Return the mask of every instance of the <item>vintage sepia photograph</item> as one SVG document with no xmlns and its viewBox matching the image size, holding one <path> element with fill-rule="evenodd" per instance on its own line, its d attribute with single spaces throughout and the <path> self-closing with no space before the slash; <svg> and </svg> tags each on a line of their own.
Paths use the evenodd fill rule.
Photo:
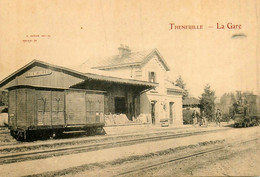
<svg viewBox="0 0 260 177">
<path fill-rule="evenodd" d="M 0 176 L 5 177 L 33 176 L 40 177 L 81 177 L 88 176 L 95 177 L 106 176 L 140 177 L 211 176 L 260 176 L 260 170 L 260 50 L 260 0 L 254 0 L 87 0 L 0 0 L 0 159 Z"/>
</svg>

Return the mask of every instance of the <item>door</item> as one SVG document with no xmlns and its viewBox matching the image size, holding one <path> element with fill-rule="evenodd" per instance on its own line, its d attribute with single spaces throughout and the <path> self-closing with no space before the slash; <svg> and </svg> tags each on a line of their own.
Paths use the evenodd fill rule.
<svg viewBox="0 0 260 177">
<path fill-rule="evenodd" d="M 16 111 L 17 115 L 16 116 L 17 123 L 17 127 L 22 127 L 27 125 L 26 104 L 26 89 L 22 88 L 18 89 L 17 88 L 16 103 L 17 101 Z"/>
<path fill-rule="evenodd" d="M 155 122 L 155 107 L 156 101 L 152 101 L 151 104 L 151 115 L 152 123 L 154 126 Z"/>
<path fill-rule="evenodd" d="M 115 113 L 118 114 L 125 114 L 127 113 L 126 102 L 125 98 L 123 97 L 115 97 Z"/>
<path fill-rule="evenodd" d="M 103 94 L 93 93 L 88 93 L 87 91 L 86 96 L 86 120 L 87 124 L 104 123 L 104 96 Z"/>
<path fill-rule="evenodd" d="M 65 121 L 64 118 L 65 120 L 64 113 L 64 109 L 65 105 L 64 104 L 64 91 L 52 91 L 52 125 L 64 125 Z"/>
<path fill-rule="evenodd" d="M 17 116 L 16 109 L 17 104 L 16 101 L 16 90 L 10 90 L 8 94 L 9 94 L 8 99 L 9 99 L 8 116 L 8 123 L 10 127 L 15 127 L 17 126 L 16 117 Z"/>
<path fill-rule="evenodd" d="M 173 110 L 174 102 L 169 102 L 169 112 L 170 124 L 173 124 Z"/>
<path fill-rule="evenodd" d="M 86 124 L 86 120 L 85 103 L 85 91 L 79 90 L 67 90 L 66 93 L 66 101 L 65 99 L 66 107 L 66 125 L 79 125 Z"/>
<path fill-rule="evenodd" d="M 43 90 L 38 90 L 36 93 L 37 114 L 37 125 L 51 125 L 51 91 Z"/>
</svg>

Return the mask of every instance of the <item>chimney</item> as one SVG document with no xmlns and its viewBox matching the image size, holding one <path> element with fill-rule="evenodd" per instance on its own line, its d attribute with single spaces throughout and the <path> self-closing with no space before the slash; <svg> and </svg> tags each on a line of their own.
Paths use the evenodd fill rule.
<svg viewBox="0 0 260 177">
<path fill-rule="evenodd" d="M 120 45 L 119 49 L 118 47 L 119 52 L 119 56 L 122 57 L 131 53 L 131 51 L 129 47 L 129 46 L 121 44 Z"/>
</svg>

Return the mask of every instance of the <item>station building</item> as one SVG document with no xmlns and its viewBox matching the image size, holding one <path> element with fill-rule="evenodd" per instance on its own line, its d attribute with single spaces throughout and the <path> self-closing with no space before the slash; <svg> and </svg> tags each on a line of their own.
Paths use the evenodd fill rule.
<svg viewBox="0 0 260 177">
<path fill-rule="evenodd" d="M 149 50 L 132 52 L 128 46 L 122 45 L 118 49 L 118 54 L 113 56 L 97 60 L 97 63 L 92 64 L 92 69 L 102 70 L 108 73 L 112 73 L 120 77 L 121 76 L 127 77 L 136 80 L 159 84 L 154 88 L 148 91 L 144 92 L 140 95 L 140 116 L 138 112 L 138 114 L 143 120 L 153 124 L 160 124 L 160 119 L 168 119 L 171 126 L 172 125 L 183 125 L 182 110 L 182 96 L 183 90 L 176 86 L 172 82 L 167 79 L 167 72 L 171 70 L 163 57 L 157 49 L 153 49 Z M 87 61 L 80 67 L 84 69 L 84 65 L 87 65 L 86 68 L 89 67 L 89 63 Z"/>
<path fill-rule="evenodd" d="M 29 115 L 29 109 L 37 111 L 33 113 L 39 116 L 43 110 L 50 113 L 41 118 L 43 121 L 49 119 L 48 116 L 52 119 L 56 117 L 66 122 L 68 114 L 64 113 L 59 113 L 64 110 L 59 107 L 71 107 L 71 112 L 70 116 L 74 117 L 81 116 L 83 108 L 87 104 L 81 104 L 81 90 L 100 92 L 105 93 L 104 99 L 99 101 L 104 105 L 104 114 L 125 114 L 129 120 L 140 118 L 144 122 L 154 124 L 160 124 L 160 119 L 169 119 L 171 125 L 182 125 L 182 89 L 173 85 L 170 81 L 166 80 L 166 72 L 169 71 L 169 67 L 157 49 L 149 51 L 137 52 L 131 52 L 128 47 L 122 46 L 119 49 L 119 54 L 113 57 L 110 57 L 104 60 L 100 60 L 101 64 L 92 67 L 92 70 L 87 69 L 82 72 L 36 60 L 34 60 L 1 81 L 0 86 L 1 89 L 13 90 L 19 88 L 24 88 L 14 95 L 9 96 L 9 102 L 16 100 L 18 107 L 23 105 L 24 113 Z M 72 95 L 68 96 L 69 100 L 65 100 L 61 92 L 65 90 L 74 90 Z M 37 93 L 31 89 L 42 91 Z M 21 100 L 29 100 L 26 104 Z M 75 90 L 79 90 L 78 95 Z M 57 117 L 57 107 L 59 115 Z M 55 100 L 59 100 L 56 104 Z M 30 102 L 34 103 L 33 106 Z"/>
</svg>

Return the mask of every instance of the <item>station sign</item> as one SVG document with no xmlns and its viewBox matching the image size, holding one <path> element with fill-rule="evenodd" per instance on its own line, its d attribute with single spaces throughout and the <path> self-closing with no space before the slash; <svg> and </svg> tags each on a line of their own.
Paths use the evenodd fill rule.
<svg viewBox="0 0 260 177">
<path fill-rule="evenodd" d="M 46 69 L 47 70 L 34 71 L 28 72 L 26 77 L 35 77 L 49 75 L 53 73 L 51 71 Z"/>
</svg>

